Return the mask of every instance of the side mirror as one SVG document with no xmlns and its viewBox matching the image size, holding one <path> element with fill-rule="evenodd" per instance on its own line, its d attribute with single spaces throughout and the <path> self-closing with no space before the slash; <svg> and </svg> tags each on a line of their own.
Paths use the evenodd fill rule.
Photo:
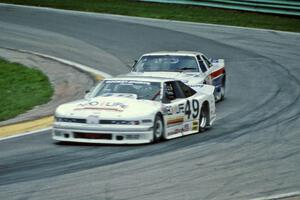
<svg viewBox="0 0 300 200">
<path fill-rule="evenodd" d="M 134 62 L 131 68 L 134 69 L 136 64 L 137 64 L 138 61 L 136 60 L 134 60 Z"/>
<path fill-rule="evenodd" d="M 85 93 L 85 94 L 84 98 L 87 99 L 91 98 L 91 96 L 95 88 L 96 87 L 92 87 L 90 90 L 86 90 Z"/>
<path fill-rule="evenodd" d="M 84 97 L 84 99 L 90 99 L 91 97 L 91 93 L 86 91 L 86 93 Z"/>
</svg>

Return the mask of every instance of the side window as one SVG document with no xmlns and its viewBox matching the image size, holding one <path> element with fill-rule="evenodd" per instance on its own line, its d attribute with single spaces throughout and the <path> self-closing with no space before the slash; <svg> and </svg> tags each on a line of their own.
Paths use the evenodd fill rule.
<svg viewBox="0 0 300 200">
<path fill-rule="evenodd" d="M 208 67 L 208 68 L 212 67 L 212 65 L 210 61 L 204 56 L 202 56 L 202 57 L 204 61 Z"/>
<path fill-rule="evenodd" d="M 185 96 L 185 97 L 189 97 L 195 94 L 197 92 L 191 88 L 180 81 L 178 81 L 178 84 L 180 88 Z"/>
<path fill-rule="evenodd" d="M 165 98 L 170 101 L 180 98 L 184 98 L 184 94 L 182 93 L 181 89 L 178 84 L 175 83 L 177 82 L 171 81 L 170 82 L 166 82 L 164 86 L 165 89 L 164 94 L 165 92 L 164 97 Z"/>
<path fill-rule="evenodd" d="M 164 91 L 165 89 L 164 94 L 164 98 L 165 98 L 170 101 L 174 100 L 175 98 L 176 100 L 175 92 L 172 84 L 170 83 L 172 82 L 166 82 L 164 85 Z"/>
<path fill-rule="evenodd" d="M 203 73 L 207 71 L 207 69 L 204 63 L 204 62 L 199 55 L 197 55 L 197 59 L 202 72 L 203 72 Z"/>
</svg>

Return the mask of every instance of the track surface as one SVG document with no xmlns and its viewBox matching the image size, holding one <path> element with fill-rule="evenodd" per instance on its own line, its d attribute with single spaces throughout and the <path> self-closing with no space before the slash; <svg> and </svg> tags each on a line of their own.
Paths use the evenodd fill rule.
<svg viewBox="0 0 300 200">
<path fill-rule="evenodd" d="M 218 119 L 213 128 L 203 134 L 198 134 L 153 145 L 120 146 L 108 145 L 55 145 L 50 137 L 50 131 L 0 142 L 0 199 L 154 199 L 244 199 L 296 191 L 300 189 L 300 69 L 299 65 L 300 51 L 300 35 L 294 34 L 224 27 L 103 15 L 89 14 L 31 8 L 24 8 L 1 5 L 0 10 L 0 46 L 36 51 L 85 64 L 114 75 L 127 72 L 129 64 L 142 53 L 159 50 L 199 50 L 211 57 L 226 59 L 228 79 L 227 99 L 217 105 Z"/>
</svg>

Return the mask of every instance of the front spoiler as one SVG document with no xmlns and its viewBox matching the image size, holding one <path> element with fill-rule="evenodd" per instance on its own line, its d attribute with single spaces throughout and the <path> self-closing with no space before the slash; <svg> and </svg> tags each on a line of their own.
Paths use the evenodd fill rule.
<svg viewBox="0 0 300 200">
<path fill-rule="evenodd" d="M 57 140 L 55 141 L 71 142 L 88 143 L 109 144 L 138 144 L 151 143 L 153 140 L 153 132 L 152 130 L 133 132 L 123 131 L 93 131 L 78 129 L 71 129 L 53 128 L 52 133 L 52 139 Z M 76 138 L 75 135 L 76 133 L 100 135 L 100 134 L 104 134 L 111 135 L 111 138 L 107 139 L 103 139 L 83 138 Z"/>
</svg>

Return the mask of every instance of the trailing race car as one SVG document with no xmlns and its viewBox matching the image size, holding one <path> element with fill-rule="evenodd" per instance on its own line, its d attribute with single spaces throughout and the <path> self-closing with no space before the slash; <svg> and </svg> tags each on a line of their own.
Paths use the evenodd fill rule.
<svg viewBox="0 0 300 200">
<path fill-rule="evenodd" d="M 55 114 L 55 121 L 53 125 L 53 139 L 58 141 L 119 144 L 131 144 L 155 142 L 161 140 L 174 138 L 203 131 L 212 125 L 216 118 L 215 109 L 215 100 L 213 95 L 214 87 L 209 85 L 199 85 L 195 87 L 198 91 L 191 88 L 179 80 L 167 78 L 141 77 L 116 77 L 103 80 L 91 92 L 86 95 L 85 99 L 64 104 L 57 108 Z"/>
<path fill-rule="evenodd" d="M 211 59 L 207 59 L 203 54 L 199 52 L 185 51 L 176 51 L 174 52 L 158 52 L 150 53 L 142 55 L 138 61 L 134 65 L 131 73 L 127 74 L 129 76 L 147 76 L 164 77 L 175 78 L 179 79 L 188 85 L 192 87 L 199 84 L 207 84 L 212 85 L 216 88 L 214 93 L 216 101 L 220 101 L 224 99 L 225 95 L 226 77 L 224 59 L 218 59 L 215 60 Z"/>
</svg>

